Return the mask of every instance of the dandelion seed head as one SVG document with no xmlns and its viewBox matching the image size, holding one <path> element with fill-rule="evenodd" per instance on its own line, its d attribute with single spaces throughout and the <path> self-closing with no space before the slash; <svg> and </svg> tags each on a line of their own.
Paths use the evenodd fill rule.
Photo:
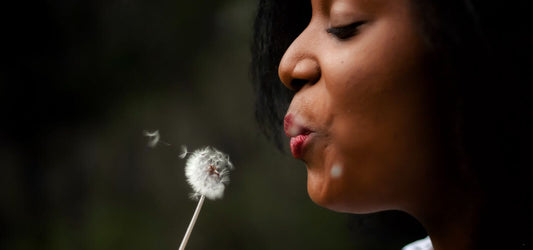
<svg viewBox="0 0 533 250">
<path fill-rule="evenodd" d="M 333 165 L 330 171 L 330 174 L 332 178 L 337 178 L 341 176 L 343 171 L 343 169 L 341 165 L 340 164 L 336 164 L 334 165 Z"/>
<path fill-rule="evenodd" d="M 229 161 L 229 156 L 214 148 L 210 147 L 206 147 L 192 152 L 187 160 L 185 168 L 185 173 L 188 183 L 190 184 L 194 191 L 191 195 L 192 198 L 197 198 L 203 195 L 212 200 L 222 198 L 225 187 L 229 182 L 229 172 L 234 169 L 233 164 Z"/>
<path fill-rule="evenodd" d="M 158 130 L 151 132 L 145 130 L 144 132 L 143 130 L 143 135 L 149 138 L 148 145 L 148 146 L 153 148 L 154 147 L 158 144 L 160 139 L 160 135 Z"/>
</svg>

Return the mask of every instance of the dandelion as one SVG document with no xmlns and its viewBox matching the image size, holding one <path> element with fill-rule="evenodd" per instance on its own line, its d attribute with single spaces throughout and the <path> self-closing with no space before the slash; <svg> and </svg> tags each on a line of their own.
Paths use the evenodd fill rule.
<svg viewBox="0 0 533 250">
<path fill-rule="evenodd" d="M 212 200 L 222 198 L 225 186 L 229 184 L 229 172 L 235 168 L 229 159 L 229 156 L 212 147 L 207 147 L 189 153 L 185 146 L 181 146 L 181 152 L 178 156 L 183 159 L 190 155 L 186 162 L 185 173 L 187 181 L 191 186 L 193 190 L 190 196 L 194 199 L 199 201 L 185 235 L 178 249 L 183 250 L 186 245 L 196 221 L 202 206 L 206 197 Z M 151 132 L 144 130 L 143 134 L 149 138 L 148 146 L 153 148 L 160 143 L 169 146 L 173 146 L 170 144 L 160 140 L 160 135 L 158 130 Z"/>
<path fill-rule="evenodd" d="M 187 151 L 186 147 L 182 145 L 182 152 L 179 156 L 184 159 L 189 154 L 190 154 L 185 167 L 185 174 L 188 182 L 191 186 L 193 190 L 191 194 L 191 198 L 200 200 L 194 213 L 185 235 L 180 245 L 180 250 L 184 249 L 187 243 L 201 208 L 206 197 L 212 200 L 222 198 L 225 187 L 229 182 L 229 171 L 234 169 L 233 164 L 229 161 L 229 156 L 214 148 L 210 147 L 206 147 L 195 151 L 191 153 Z"/>
</svg>

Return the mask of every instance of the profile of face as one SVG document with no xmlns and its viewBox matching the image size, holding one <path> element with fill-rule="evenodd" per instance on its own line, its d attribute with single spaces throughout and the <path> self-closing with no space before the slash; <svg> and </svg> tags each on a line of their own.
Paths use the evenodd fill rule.
<svg viewBox="0 0 533 250">
<path fill-rule="evenodd" d="M 308 193 L 315 203 L 337 211 L 363 213 L 392 209 L 409 210 L 411 206 L 430 195 L 430 187 L 439 168 L 441 155 L 439 130 L 433 103 L 432 82 L 427 75 L 424 46 L 415 15 L 407 0 L 312 0 L 312 17 L 310 23 L 285 52 L 279 66 L 279 76 L 284 85 L 296 91 L 287 113 L 285 124 L 286 133 L 291 137 L 291 149 L 294 155 L 306 163 L 308 175 Z"/>
</svg>

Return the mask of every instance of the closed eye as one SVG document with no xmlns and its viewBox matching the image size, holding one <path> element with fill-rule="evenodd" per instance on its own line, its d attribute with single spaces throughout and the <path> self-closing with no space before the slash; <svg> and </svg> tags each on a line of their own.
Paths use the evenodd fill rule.
<svg viewBox="0 0 533 250">
<path fill-rule="evenodd" d="M 327 33 L 334 35 L 336 37 L 341 40 L 345 40 L 357 34 L 360 26 L 366 22 L 364 21 L 360 21 L 345 26 L 339 27 L 332 27 L 327 29 Z"/>
</svg>

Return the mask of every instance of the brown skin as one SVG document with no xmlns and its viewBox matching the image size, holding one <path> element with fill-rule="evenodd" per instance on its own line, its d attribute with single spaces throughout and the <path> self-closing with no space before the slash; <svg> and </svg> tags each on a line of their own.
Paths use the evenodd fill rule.
<svg viewBox="0 0 533 250">
<path fill-rule="evenodd" d="M 336 211 L 355 213 L 365 213 L 395 209 L 405 211 L 418 218 L 428 231 L 436 249 L 468 249 L 471 241 L 470 236 L 474 232 L 475 216 L 478 206 L 477 192 L 457 165 L 458 160 L 450 157 L 451 150 L 441 145 L 449 145 L 449 138 L 444 138 L 434 103 L 434 97 L 431 78 L 426 76 L 427 64 L 422 36 L 418 31 L 417 21 L 407 0 L 312 0 L 313 13 L 310 24 L 290 46 L 281 61 L 279 69 L 280 80 L 289 88 L 297 90 L 288 111 L 301 126 L 305 126 L 313 131 L 304 150 L 302 160 L 306 163 L 308 172 L 308 192 L 312 200 L 318 204 Z M 346 26 L 358 21 L 364 21 L 353 36 L 343 39 L 327 32 L 328 28 Z M 332 166 L 342 166 L 342 173 L 338 178 L 331 175 Z M 302 87 L 292 85 L 295 80 L 306 80 L 306 84 Z"/>
</svg>

